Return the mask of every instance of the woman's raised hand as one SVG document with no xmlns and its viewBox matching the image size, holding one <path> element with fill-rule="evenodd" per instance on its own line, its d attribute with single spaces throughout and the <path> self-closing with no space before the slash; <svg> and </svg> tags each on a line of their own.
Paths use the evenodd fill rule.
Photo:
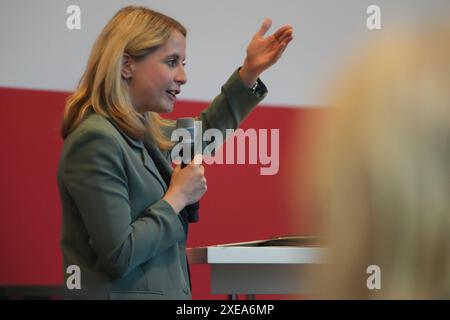
<svg viewBox="0 0 450 320">
<path fill-rule="evenodd" d="M 247 48 L 247 55 L 240 71 L 241 78 L 247 87 L 251 87 L 256 81 L 260 74 L 278 61 L 289 43 L 293 38 L 293 28 L 289 25 L 285 25 L 281 27 L 274 33 L 266 37 L 265 35 L 272 25 L 271 19 L 266 18 L 258 32 L 252 38 Z"/>
</svg>

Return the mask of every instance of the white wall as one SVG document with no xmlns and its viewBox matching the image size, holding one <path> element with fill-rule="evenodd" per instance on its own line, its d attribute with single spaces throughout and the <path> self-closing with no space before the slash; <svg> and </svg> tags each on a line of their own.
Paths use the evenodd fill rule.
<svg viewBox="0 0 450 320">
<path fill-rule="evenodd" d="M 72 91 L 83 72 L 93 42 L 105 24 L 117 10 L 129 4 L 144 5 L 172 16 L 184 24 L 188 29 L 187 70 L 189 82 L 183 89 L 181 99 L 209 101 L 216 95 L 221 85 L 236 67 L 242 63 L 248 41 L 266 16 L 271 17 L 275 23 L 272 29 L 286 23 L 292 23 L 296 37 L 277 66 L 265 73 L 262 77 L 269 87 L 270 93 L 264 104 L 291 105 L 321 105 L 317 90 L 336 67 L 341 58 L 350 53 L 355 45 L 382 33 L 387 33 L 402 20 L 416 21 L 417 17 L 430 17 L 450 6 L 450 0 L 306 0 L 302 1 L 286 0 L 231 0 L 225 1 L 203 0 L 130 1 L 112 0 L 41 0 L 37 1 L 15 0 L 0 0 L 0 86 L 52 90 Z M 366 8 L 371 4 L 380 5 L 382 12 L 382 31 L 369 31 L 366 27 Z M 71 3 L 81 7 L 81 30 L 67 30 L 66 25 L 66 9 Z"/>
</svg>

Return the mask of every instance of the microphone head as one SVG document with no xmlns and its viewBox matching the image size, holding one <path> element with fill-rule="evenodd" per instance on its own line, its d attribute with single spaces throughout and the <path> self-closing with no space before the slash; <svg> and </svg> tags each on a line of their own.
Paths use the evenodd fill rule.
<svg viewBox="0 0 450 320">
<path fill-rule="evenodd" d="M 188 129 L 192 127 L 193 128 L 195 124 L 195 119 L 193 118 L 186 117 L 184 118 L 178 118 L 176 121 L 176 128 L 184 128 Z"/>
<path fill-rule="evenodd" d="M 176 120 L 176 129 L 184 129 L 188 131 L 189 133 L 189 137 L 188 139 L 184 138 L 181 142 L 184 146 L 185 148 L 189 148 L 190 152 L 190 154 L 184 154 L 181 151 L 182 165 L 183 163 L 182 168 L 183 167 L 188 164 L 192 160 L 194 156 L 194 152 L 195 130 L 195 119 L 193 118 L 180 118 Z"/>
<path fill-rule="evenodd" d="M 189 141 L 185 141 L 183 142 L 190 143 L 194 143 L 195 137 L 195 119 L 193 118 L 180 118 L 176 120 L 176 129 L 178 129 L 182 128 L 188 130 L 188 131 L 190 135 L 190 139 Z"/>
</svg>

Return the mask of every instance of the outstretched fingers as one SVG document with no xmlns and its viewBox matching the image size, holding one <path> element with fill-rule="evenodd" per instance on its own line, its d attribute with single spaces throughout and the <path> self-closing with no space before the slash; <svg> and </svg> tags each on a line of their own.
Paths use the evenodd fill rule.
<svg viewBox="0 0 450 320">
<path fill-rule="evenodd" d="M 265 19 L 262 24 L 258 32 L 257 33 L 258 36 L 263 37 L 265 37 L 264 36 L 270 28 L 272 24 L 272 20 L 269 18 L 265 18 Z"/>
</svg>

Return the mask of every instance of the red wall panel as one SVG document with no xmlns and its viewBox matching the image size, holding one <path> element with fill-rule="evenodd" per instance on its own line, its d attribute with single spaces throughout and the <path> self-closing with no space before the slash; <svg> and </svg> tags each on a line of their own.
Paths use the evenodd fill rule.
<svg viewBox="0 0 450 320">
<path fill-rule="evenodd" d="M 61 218 L 59 199 L 56 181 L 56 172 L 62 141 L 58 132 L 67 93 L 0 88 L 0 143 L 2 152 L 0 173 L 0 284 L 61 284 L 63 276 L 59 238 Z M 299 108 L 258 107 L 243 123 L 242 128 L 280 129 L 280 165 L 278 175 L 260 176 L 260 165 L 206 165 L 206 176 L 208 180 L 208 191 L 201 202 L 201 221 L 190 228 L 189 247 L 271 238 L 295 232 L 310 233 L 312 228 L 306 208 L 290 208 L 288 183 L 292 177 L 292 155 L 302 154 L 306 137 L 298 134 L 298 127 L 306 126 L 318 113 L 315 109 Z M 193 299 L 224 298 L 209 294 L 209 267 L 194 265 L 192 269 Z M 180 101 L 170 117 L 193 116 L 206 107 L 205 103 Z M 295 137 L 296 150 L 290 150 Z M 292 226 L 292 215 L 299 217 Z"/>
</svg>

